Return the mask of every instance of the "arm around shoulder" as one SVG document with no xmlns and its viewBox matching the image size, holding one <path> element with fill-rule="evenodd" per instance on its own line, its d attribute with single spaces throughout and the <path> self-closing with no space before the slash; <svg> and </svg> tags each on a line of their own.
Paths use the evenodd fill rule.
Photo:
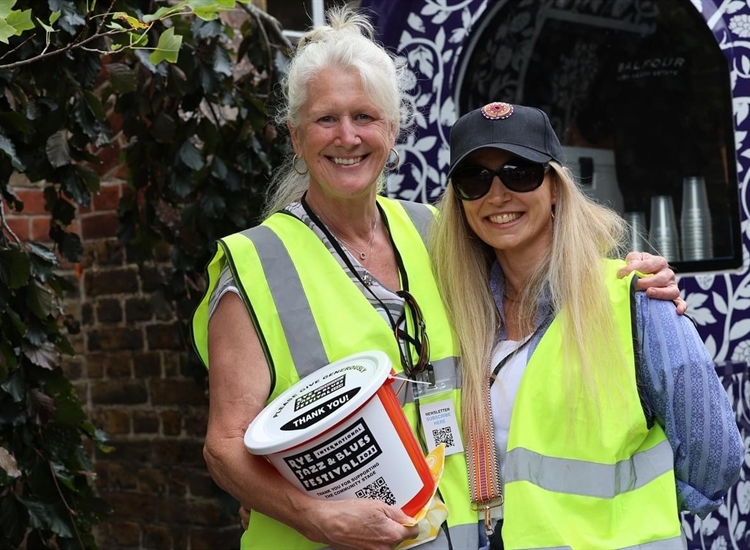
<svg viewBox="0 0 750 550">
<path fill-rule="evenodd" d="M 650 299 L 637 293 L 637 322 L 642 364 L 641 370 L 644 398 L 659 423 L 663 426 L 674 453 L 679 505 L 683 509 L 704 516 L 723 502 L 723 497 L 738 478 L 744 459 L 744 446 L 728 396 L 716 373 L 714 362 L 691 321 L 686 317 L 678 315 L 672 303 Z"/>
</svg>

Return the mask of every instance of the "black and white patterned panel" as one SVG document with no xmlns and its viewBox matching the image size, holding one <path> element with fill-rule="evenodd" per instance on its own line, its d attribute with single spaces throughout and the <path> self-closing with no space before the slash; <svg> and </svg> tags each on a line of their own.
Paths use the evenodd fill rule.
<svg viewBox="0 0 750 550">
<path fill-rule="evenodd" d="M 410 100 L 418 110 L 408 125 L 406 136 L 398 147 L 402 162 L 399 170 L 388 177 L 390 195 L 422 202 L 433 202 L 446 186 L 445 174 L 448 163 L 448 130 L 456 118 L 457 88 L 463 77 L 461 54 L 472 45 L 472 37 L 484 30 L 493 13 L 501 9 L 514 10 L 506 23 L 490 30 L 490 39 L 477 46 L 495 52 L 467 70 L 478 83 L 469 94 L 511 101 L 516 99 L 522 73 L 529 70 L 523 49 L 534 40 L 533 18 L 540 8 L 563 10 L 571 8 L 593 14 L 606 10 L 633 25 L 653 25 L 657 0 L 398 0 L 362 0 L 362 6 L 372 10 L 381 40 L 405 62 L 410 83 Z M 746 445 L 750 447 L 750 266 L 750 198 L 747 193 L 750 169 L 750 0 L 686 0 L 701 14 L 730 63 L 743 247 L 743 265 L 740 271 L 680 277 L 680 286 L 700 333 L 713 356 L 736 413 L 737 422 Z M 750 549 L 750 455 L 748 451 L 740 480 L 729 493 L 723 506 L 703 520 L 686 514 L 682 522 L 691 548 L 705 550 Z M 573 100 L 590 85 L 586 78 L 596 57 L 577 51 L 576 61 L 571 57 L 569 71 L 578 77 L 568 86 L 554 90 L 556 101 Z M 555 115 L 554 123 L 562 129 L 566 121 L 564 113 Z"/>
</svg>

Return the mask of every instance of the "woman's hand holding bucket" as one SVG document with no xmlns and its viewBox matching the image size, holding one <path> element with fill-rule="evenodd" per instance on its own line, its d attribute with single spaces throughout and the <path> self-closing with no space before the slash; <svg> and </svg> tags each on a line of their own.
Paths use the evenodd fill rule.
<svg viewBox="0 0 750 550">
<path fill-rule="evenodd" d="M 378 500 L 368 499 L 349 499 L 337 501 L 316 501 L 316 510 L 309 512 L 306 516 L 314 519 L 316 533 L 304 533 L 308 538 L 325 542 L 337 550 L 391 550 L 403 540 L 416 537 L 419 533 L 419 527 L 413 524 L 413 519 L 395 506 L 390 506 Z"/>
<path fill-rule="evenodd" d="M 335 550 L 360 549 L 374 549 L 386 548 L 390 550 L 399 543 L 417 536 L 420 530 L 415 520 L 396 507 L 386 505 L 380 501 L 353 499 L 349 500 L 325 502 L 321 507 L 321 525 L 317 529 L 322 536 L 309 535 L 315 540 L 328 543 Z M 241 506 L 239 510 L 240 520 L 243 529 L 247 529 L 251 512 Z M 372 503 L 372 506 L 356 506 L 360 502 Z M 335 542 L 329 537 L 331 533 L 337 533 Z M 344 510 L 344 515 L 340 517 L 336 514 Z"/>
</svg>

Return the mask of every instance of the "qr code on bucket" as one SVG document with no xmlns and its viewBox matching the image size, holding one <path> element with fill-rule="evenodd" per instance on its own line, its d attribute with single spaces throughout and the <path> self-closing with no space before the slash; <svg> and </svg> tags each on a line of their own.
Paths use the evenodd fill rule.
<svg viewBox="0 0 750 550">
<path fill-rule="evenodd" d="M 377 499 L 384 502 L 389 505 L 394 505 L 397 500 L 382 476 L 370 484 L 355 493 L 356 497 L 361 498 Z"/>
<path fill-rule="evenodd" d="M 433 438 L 436 446 L 445 442 L 446 448 L 450 448 L 454 446 L 454 440 L 452 431 L 450 427 L 445 427 L 443 428 L 439 428 L 432 431 Z"/>
</svg>

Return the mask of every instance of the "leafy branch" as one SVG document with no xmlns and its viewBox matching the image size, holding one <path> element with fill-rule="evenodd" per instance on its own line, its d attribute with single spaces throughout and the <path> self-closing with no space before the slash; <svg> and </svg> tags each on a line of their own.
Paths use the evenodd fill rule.
<svg viewBox="0 0 750 550">
<path fill-rule="evenodd" d="M 21 243 L 21 241 L 18 237 L 13 231 L 11 227 L 8 225 L 5 213 L 5 202 L 0 200 L 0 228 L 3 233 L 8 233 L 13 239 L 15 243 Z"/>
<path fill-rule="evenodd" d="M 152 51 L 149 61 L 155 65 L 165 60 L 171 63 L 176 62 L 183 37 L 174 33 L 174 28 L 168 28 L 158 36 L 156 46 L 148 47 L 149 33 L 155 24 L 177 17 L 195 16 L 203 20 L 209 21 L 217 18 L 220 12 L 232 10 L 235 6 L 236 0 L 184 0 L 174 5 L 160 8 L 153 13 L 138 17 L 122 11 L 113 11 L 116 2 L 112 2 L 106 13 L 95 15 L 102 19 L 94 32 L 87 36 L 80 34 L 74 40 L 63 46 L 50 51 L 51 35 L 59 30 L 55 26 L 61 16 L 61 10 L 52 12 L 47 23 L 36 17 L 37 22 L 46 32 L 46 45 L 43 51 L 31 57 L 0 65 L 0 70 L 12 69 L 44 60 L 75 49 L 84 49 L 96 53 L 105 54 L 124 49 L 147 49 Z M 37 26 L 32 19 L 32 9 L 14 10 L 17 0 L 0 0 L 0 42 L 8 44 L 10 36 L 22 36 L 25 31 L 36 31 Z M 86 48 L 89 43 L 103 41 L 108 45 L 108 49 Z M 87 3 L 85 15 L 87 19 L 92 17 L 96 2 Z M 126 43 L 119 43 L 111 39 L 125 35 L 130 40 Z M 21 47 L 23 43 L 4 55 L 0 60 Z"/>
<path fill-rule="evenodd" d="M 93 466 L 82 442 L 89 439 L 100 452 L 110 451 L 104 434 L 90 424 L 74 387 L 62 372 L 63 359 L 75 353 L 68 337 L 79 332 L 78 322 L 62 308 L 70 283 L 60 272 L 60 258 L 76 264 L 84 251 L 80 237 L 69 229 L 100 187 L 100 157 L 105 147 L 115 147 L 113 135 L 118 131 L 119 159 L 126 169 L 127 185 L 118 209 L 118 239 L 136 249 L 142 261 L 151 261 L 158 246 L 169 244 L 171 265 L 158 264 L 163 283 L 152 302 L 159 318 L 187 319 L 204 287 L 203 271 L 215 239 L 255 224 L 270 174 L 281 158 L 283 144 L 267 117 L 290 46 L 276 20 L 254 7 L 227 0 L 164 1 L 160 0 L 110 0 L 106 3 L 78 0 L 0 0 L 0 41 L 8 45 L 0 58 L 0 433 L 0 548 L 96 549 L 92 526 L 106 518 L 109 506 L 95 495 Z M 5 212 L 23 212 L 24 205 L 9 183 L 19 173 L 40 186 L 50 219 L 49 244 L 23 240 L 11 230 Z M 217 17 L 238 5 L 237 17 Z M 196 378 L 205 378 L 205 369 L 195 368 Z"/>
</svg>

